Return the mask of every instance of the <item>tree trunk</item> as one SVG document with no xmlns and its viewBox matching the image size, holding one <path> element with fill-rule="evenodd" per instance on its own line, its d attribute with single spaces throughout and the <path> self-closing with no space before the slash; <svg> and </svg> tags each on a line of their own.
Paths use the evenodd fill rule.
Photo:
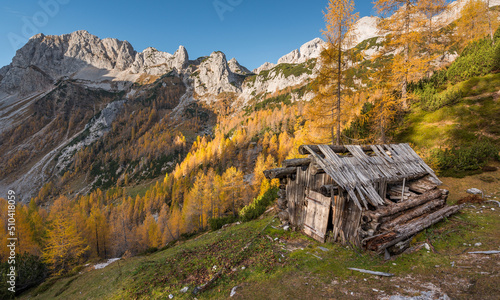
<svg viewBox="0 0 500 300">
<path fill-rule="evenodd" d="M 305 149 L 306 146 L 310 148 L 312 150 L 317 153 L 321 153 L 320 152 L 318 145 L 303 145 L 299 146 L 299 153 L 303 155 L 310 154 L 308 150 Z M 345 153 L 349 153 L 348 149 L 344 146 L 338 145 L 328 145 L 335 153 L 339 153 L 340 154 Z M 372 151 L 371 147 L 368 145 L 362 145 L 361 147 L 363 151 Z"/>
<path fill-rule="evenodd" d="M 336 145 L 340 145 L 341 144 L 340 135 L 340 111 L 341 97 L 341 69 L 342 71 L 341 60 L 342 54 L 341 43 L 339 39 L 338 46 L 338 73 L 337 84 L 338 82 L 337 91 L 337 126 L 336 141 Z M 341 30 L 341 26 L 339 26 L 339 36 L 340 38 L 342 34 Z"/>
<path fill-rule="evenodd" d="M 266 170 L 263 172 L 266 178 L 270 179 L 279 178 L 296 173 L 297 169 L 296 167 L 288 167 L 286 168 L 277 168 L 269 170 Z"/>
<path fill-rule="evenodd" d="M 491 18 L 490 8 L 490 0 L 488 0 L 487 3 L 487 11 L 489 27 L 490 36 L 492 44 L 493 45 L 495 44 L 494 40 L 494 36 L 493 34 Z"/>
<path fill-rule="evenodd" d="M 403 109 L 406 110 L 408 109 L 407 96 L 408 72 L 409 73 L 408 67 L 409 61 L 409 44 L 406 40 L 404 48 L 404 76 L 402 84 L 402 101 Z M 410 0 L 407 0 L 405 8 L 406 12 L 405 19 L 405 34 L 408 35 L 410 31 L 410 4 L 411 6 Z"/>
<path fill-rule="evenodd" d="M 98 233 L 97 226 L 97 224 L 95 228 L 96 242 L 97 256 L 100 257 L 99 248 Z"/>
</svg>

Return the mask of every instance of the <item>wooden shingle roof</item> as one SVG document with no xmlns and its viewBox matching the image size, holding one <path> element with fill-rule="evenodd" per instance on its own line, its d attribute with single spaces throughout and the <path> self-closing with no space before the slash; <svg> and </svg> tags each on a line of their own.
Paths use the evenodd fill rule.
<svg viewBox="0 0 500 300">
<path fill-rule="evenodd" d="M 405 143 L 401 144 L 369 145 L 362 146 L 358 145 L 344 145 L 347 155 L 339 155 L 328 145 L 302 145 L 299 150 L 303 154 L 310 154 L 316 162 L 349 196 L 361 210 L 362 206 L 368 209 L 368 203 L 374 206 L 384 205 L 384 201 L 376 188 L 377 185 L 384 185 L 387 183 L 394 183 L 409 179 L 415 179 L 428 174 L 433 178 L 436 184 L 441 184 L 434 172 L 408 144 Z"/>
</svg>

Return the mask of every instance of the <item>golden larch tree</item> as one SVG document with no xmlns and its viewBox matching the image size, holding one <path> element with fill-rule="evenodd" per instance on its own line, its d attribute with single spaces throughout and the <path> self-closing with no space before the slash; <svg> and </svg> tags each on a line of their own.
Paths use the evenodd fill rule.
<svg viewBox="0 0 500 300">
<path fill-rule="evenodd" d="M 420 0 L 417 4 L 416 10 L 422 15 L 423 19 L 420 31 L 422 35 L 420 42 L 422 53 L 422 58 L 424 62 L 423 67 L 424 68 L 423 73 L 429 77 L 430 77 L 437 66 L 435 62 L 439 57 L 439 56 L 444 54 L 450 44 L 448 37 L 443 35 L 443 33 L 439 30 L 446 25 L 446 19 L 438 16 L 446 12 L 449 8 L 447 0 Z"/>
<path fill-rule="evenodd" d="M 43 252 L 42 256 L 51 267 L 56 274 L 63 274 L 76 264 L 78 264 L 89 248 L 84 240 L 80 235 L 73 220 L 73 213 L 70 201 L 66 197 L 62 196 L 55 201 L 52 207 L 49 218 L 51 225 L 47 232 L 47 245 Z"/>
<path fill-rule="evenodd" d="M 424 14 L 420 13 L 417 0 L 375 0 L 374 7 L 377 13 L 383 17 L 378 24 L 379 32 L 385 35 L 385 45 L 387 53 L 391 52 L 394 53 L 392 64 L 392 73 L 390 79 L 398 83 L 401 94 L 402 108 L 408 109 L 408 94 L 407 90 L 409 82 L 419 79 L 425 71 L 427 65 L 420 55 L 422 38 L 420 31 L 425 24 L 425 19 Z"/>
<path fill-rule="evenodd" d="M 315 126 L 317 131 L 323 132 L 329 128 L 332 144 L 341 144 L 341 113 L 343 101 L 345 101 L 345 95 L 349 90 L 348 78 L 347 71 L 354 59 L 352 51 L 345 49 L 352 44 L 354 24 L 358 18 L 358 13 L 354 13 L 354 0 L 330 0 L 324 15 L 326 27 L 322 32 L 326 39 L 326 43 L 320 57 L 320 70 L 313 88 L 315 95 L 312 105 L 308 108 L 308 113 Z M 318 139 L 324 140 L 324 134 L 319 133 Z"/>
<path fill-rule="evenodd" d="M 489 10 L 489 1 L 479 0 L 469 0 L 464 6 L 461 11 L 460 17 L 457 21 L 456 33 L 457 37 L 456 40 L 459 45 L 463 47 L 470 42 L 478 40 L 485 37 L 488 34 L 493 43 L 493 30 L 498 27 L 499 23 L 498 18 L 498 13 Z"/>
</svg>

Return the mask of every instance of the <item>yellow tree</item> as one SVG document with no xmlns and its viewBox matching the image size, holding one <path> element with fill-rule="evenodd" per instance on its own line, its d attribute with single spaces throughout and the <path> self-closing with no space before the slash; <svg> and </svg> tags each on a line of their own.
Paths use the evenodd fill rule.
<svg viewBox="0 0 500 300">
<path fill-rule="evenodd" d="M 27 206 L 20 204 L 16 208 L 16 232 L 18 240 L 18 253 L 22 253 L 27 252 L 33 255 L 39 255 L 40 251 L 39 247 L 35 241 L 33 228 L 30 223 L 29 210 Z"/>
<path fill-rule="evenodd" d="M 8 207 L 8 201 L 5 199 L 0 197 L 0 207 L 3 207 L 0 210 L 0 239 L 3 243 L 3 241 L 7 241 L 8 236 L 7 225 L 7 220 L 9 219 L 8 214 L 8 210 L 6 209 L 2 209 L 7 207 Z M 1 247 L 0 248 L 0 262 L 2 262 L 6 261 L 9 256 L 9 248 L 3 246 Z"/>
<path fill-rule="evenodd" d="M 417 4 L 417 11 L 425 18 L 422 22 L 422 29 L 419 31 L 424 34 L 421 40 L 421 47 L 423 51 L 422 55 L 427 67 L 425 67 L 425 72 L 429 78 L 434 70 L 434 62 L 439 56 L 445 52 L 446 48 L 449 44 L 447 38 L 443 36 L 439 29 L 446 25 L 444 18 L 438 18 L 437 16 L 445 12 L 449 8 L 448 5 L 447 0 L 420 0 Z"/>
<path fill-rule="evenodd" d="M 402 105 L 404 109 L 408 109 L 408 95 L 407 90 L 408 82 L 419 79 L 424 71 L 426 65 L 424 60 L 419 56 L 422 34 L 419 32 L 423 26 L 425 20 L 424 15 L 418 12 L 418 0 L 375 0 L 375 11 L 383 17 L 378 24 L 379 30 L 382 34 L 386 34 L 386 52 L 390 52 L 394 53 L 392 65 L 392 72 L 390 80 L 395 81 L 400 86 Z"/>
<path fill-rule="evenodd" d="M 244 189 L 243 174 L 242 172 L 234 167 L 230 167 L 224 172 L 222 176 L 222 181 L 224 184 L 223 190 L 224 189 L 226 193 L 226 203 L 232 210 L 234 216 L 236 216 L 236 211 L 237 207 L 241 205 L 243 200 L 242 193 L 242 189 Z"/>
<path fill-rule="evenodd" d="M 182 214 L 180 210 L 177 206 L 174 206 L 171 211 L 170 214 L 168 221 L 169 229 L 170 227 L 173 232 L 175 237 L 175 239 L 179 239 L 180 235 L 183 231 L 183 225 Z"/>
<path fill-rule="evenodd" d="M 107 241 L 109 236 L 108 222 L 105 215 L 97 205 L 94 205 L 91 210 L 90 215 L 86 221 L 87 233 L 87 237 L 88 241 L 91 246 L 92 252 L 98 257 L 107 258 L 107 249 L 109 246 Z"/>
<path fill-rule="evenodd" d="M 88 248 L 85 241 L 80 235 L 73 221 L 70 201 L 64 196 L 57 199 L 54 203 L 49 217 L 51 225 L 47 232 L 47 244 L 42 256 L 49 264 L 56 274 L 61 274 L 67 271 L 73 266 L 79 262 L 83 255 L 87 252 Z"/>
<path fill-rule="evenodd" d="M 494 13 L 489 10 L 489 1 L 477 0 L 469 0 L 464 6 L 461 12 L 461 16 L 457 23 L 456 31 L 457 37 L 457 41 L 461 47 L 463 47 L 470 42 L 478 40 L 489 34 L 492 42 L 493 42 L 493 28 L 495 28 L 499 25 L 498 18 L 498 14 Z"/>
<path fill-rule="evenodd" d="M 385 144 L 387 140 L 386 131 L 389 124 L 394 118 L 401 107 L 399 95 L 397 94 L 398 82 L 393 80 L 394 76 L 394 70 L 391 64 L 386 63 L 381 65 L 378 69 L 374 70 L 371 76 L 372 80 L 370 90 L 370 100 L 374 105 L 370 113 L 370 117 L 373 121 L 374 131 L 379 133 L 379 139 L 380 143 Z M 382 51 L 373 60 L 380 60 L 387 55 L 382 48 Z"/>
<path fill-rule="evenodd" d="M 339 145 L 341 141 L 340 133 L 341 129 L 341 108 L 343 100 L 342 96 L 349 91 L 347 80 L 352 78 L 347 78 L 347 70 L 354 59 L 351 51 L 344 49 L 350 44 L 354 36 L 353 31 L 353 26 L 358 17 L 358 13 L 353 13 L 354 9 L 354 0 L 330 0 L 325 15 L 326 29 L 322 31 L 326 39 L 326 45 L 320 56 L 320 61 L 321 67 L 314 87 L 315 97 L 312 105 L 309 110 L 309 114 L 317 126 L 319 130 L 331 129 L 331 140 L 333 144 Z"/>
</svg>

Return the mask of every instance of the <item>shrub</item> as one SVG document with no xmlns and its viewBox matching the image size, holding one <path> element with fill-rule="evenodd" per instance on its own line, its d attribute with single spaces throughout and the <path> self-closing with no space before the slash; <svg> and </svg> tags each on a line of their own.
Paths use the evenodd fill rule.
<svg viewBox="0 0 500 300">
<path fill-rule="evenodd" d="M 23 291 L 38 285 L 44 281 L 48 274 L 47 266 L 40 257 L 25 253 L 23 254 L 17 254 L 15 262 L 16 271 L 16 295 Z M 0 299 L 9 299 L 14 298 L 14 294 L 6 289 L 10 287 L 7 283 L 7 275 L 10 265 L 6 262 L 0 264 L 0 280 L 1 278 L 0 287 Z"/>
<path fill-rule="evenodd" d="M 230 215 L 228 216 L 227 216 L 216 218 L 211 218 L 208 220 L 208 224 L 209 224 L 211 230 L 217 230 L 223 227 L 224 225 L 236 222 L 238 219 L 236 216 Z"/>
<path fill-rule="evenodd" d="M 468 173 L 468 172 L 480 170 L 488 161 L 492 159 L 499 160 L 499 149 L 493 144 L 487 141 L 480 141 L 476 143 L 468 146 L 459 147 L 455 147 L 451 149 L 436 149 L 431 152 L 431 164 L 437 167 L 437 171 L 443 176 L 460 177 Z"/>
<path fill-rule="evenodd" d="M 452 84 L 469 79 L 476 76 L 483 76 L 490 73 L 496 69 L 496 53 L 497 49 L 492 44 L 490 38 L 486 38 L 473 42 L 467 46 L 449 68 L 447 71 L 447 77 Z"/>
<path fill-rule="evenodd" d="M 255 219 L 264 213 L 269 205 L 274 202 L 277 197 L 278 187 L 273 187 L 268 190 L 262 195 L 256 198 L 248 205 L 241 209 L 240 213 L 240 217 L 242 221 L 246 222 Z"/>
<path fill-rule="evenodd" d="M 421 108 L 427 111 L 434 111 L 439 109 L 445 106 L 454 104 L 458 102 L 462 98 L 464 93 L 459 87 L 455 86 L 451 88 L 438 93 L 432 84 L 427 84 L 421 89 L 416 91 L 416 93 L 420 99 L 420 104 Z"/>
</svg>

